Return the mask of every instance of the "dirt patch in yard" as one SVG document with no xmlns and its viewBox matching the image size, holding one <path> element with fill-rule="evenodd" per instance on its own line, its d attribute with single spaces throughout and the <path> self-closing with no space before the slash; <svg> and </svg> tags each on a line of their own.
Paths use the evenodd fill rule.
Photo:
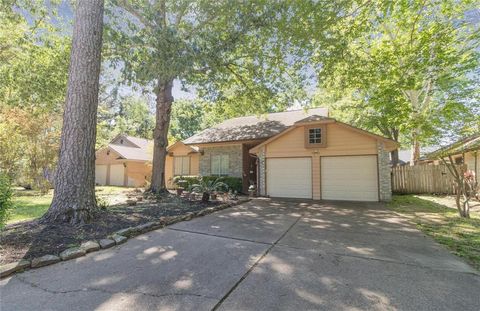
<svg viewBox="0 0 480 311">
<path fill-rule="evenodd" d="M 167 195 L 158 200 L 148 200 L 140 202 L 132 206 L 125 204 L 108 207 L 97 212 L 93 222 L 81 225 L 59 224 L 44 224 L 36 220 L 28 221 L 9 225 L 0 234 L 1 245 L 0 252 L 0 265 L 22 259 L 30 259 L 47 254 L 58 254 L 67 248 L 80 245 L 83 241 L 102 239 L 121 229 L 139 225 L 153 221 L 158 221 L 161 217 L 176 216 L 199 211 L 208 207 L 224 204 L 234 204 L 236 201 L 213 201 L 206 203 L 197 200 L 192 201 L 173 195 Z"/>
</svg>

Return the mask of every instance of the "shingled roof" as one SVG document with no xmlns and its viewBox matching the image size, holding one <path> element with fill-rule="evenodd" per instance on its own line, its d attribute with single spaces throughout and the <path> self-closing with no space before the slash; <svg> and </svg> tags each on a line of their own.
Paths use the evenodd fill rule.
<svg viewBox="0 0 480 311">
<path fill-rule="evenodd" d="M 240 117 L 227 120 L 213 127 L 206 129 L 183 141 L 186 144 L 197 144 L 236 141 L 266 139 L 278 134 L 294 124 L 296 122 L 314 115 L 328 117 L 328 108 L 315 108 L 307 110 L 298 110 L 282 112 L 272 113 L 264 115 Z"/>
<path fill-rule="evenodd" d="M 146 147 L 144 148 L 138 148 L 119 145 L 113 144 L 109 144 L 108 147 L 113 150 L 120 155 L 123 159 L 132 160 L 147 161 L 151 161 L 152 157 L 148 152 Z"/>
<path fill-rule="evenodd" d="M 449 155 L 454 155 L 463 153 L 476 150 L 480 150 L 480 132 L 472 135 L 455 142 L 447 146 L 441 148 L 426 155 L 427 159 L 433 159 Z"/>
</svg>

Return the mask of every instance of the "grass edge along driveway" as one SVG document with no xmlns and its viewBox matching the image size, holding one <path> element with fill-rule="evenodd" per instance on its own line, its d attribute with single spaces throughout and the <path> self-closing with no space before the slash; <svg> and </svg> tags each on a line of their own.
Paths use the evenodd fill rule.
<svg viewBox="0 0 480 311">
<path fill-rule="evenodd" d="M 471 218 L 469 219 L 459 217 L 457 210 L 438 203 L 434 202 L 432 196 L 412 195 L 394 195 L 392 201 L 388 203 L 388 208 L 410 219 L 424 233 L 432 237 L 441 244 L 446 246 L 453 254 L 463 258 L 479 271 L 480 269 L 480 212 L 471 212 Z"/>
</svg>

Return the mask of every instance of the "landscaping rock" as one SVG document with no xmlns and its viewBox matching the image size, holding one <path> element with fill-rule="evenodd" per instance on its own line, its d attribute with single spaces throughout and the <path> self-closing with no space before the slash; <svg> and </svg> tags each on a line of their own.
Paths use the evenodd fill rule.
<svg viewBox="0 0 480 311">
<path fill-rule="evenodd" d="M 137 232 L 137 228 L 135 227 L 130 227 L 128 228 L 127 228 L 120 230 L 116 232 L 115 233 L 115 234 L 120 235 L 125 237 L 129 237 L 135 235 Z"/>
<path fill-rule="evenodd" d="M 0 266 L 0 278 L 6 277 L 7 276 L 13 273 L 30 267 L 31 263 L 30 261 L 21 259 L 20 261 L 7 264 Z"/>
<path fill-rule="evenodd" d="M 144 233 L 142 232 L 147 232 L 154 229 L 154 228 L 156 224 L 153 222 L 148 222 L 146 223 L 135 227 L 135 230 L 138 232 Z"/>
<path fill-rule="evenodd" d="M 114 240 L 110 239 L 102 239 L 100 240 L 99 241 L 100 247 L 103 249 L 109 248 L 115 245 L 116 244 Z"/>
<path fill-rule="evenodd" d="M 86 254 L 86 250 L 81 248 L 82 247 L 75 247 L 67 249 L 60 253 L 60 258 L 63 260 L 68 260 L 80 257 L 85 255 Z"/>
<path fill-rule="evenodd" d="M 59 262 L 61 260 L 60 257 L 53 255 L 44 255 L 44 256 L 32 259 L 31 266 L 33 268 L 36 268 L 52 264 Z"/>
<path fill-rule="evenodd" d="M 117 245 L 126 242 L 127 238 L 124 236 L 116 234 L 114 234 L 111 238 L 114 240 Z"/>
<path fill-rule="evenodd" d="M 86 251 L 87 253 L 95 251 L 100 249 L 100 244 L 95 241 L 88 241 L 83 243 L 82 243 L 80 247 Z"/>
</svg>

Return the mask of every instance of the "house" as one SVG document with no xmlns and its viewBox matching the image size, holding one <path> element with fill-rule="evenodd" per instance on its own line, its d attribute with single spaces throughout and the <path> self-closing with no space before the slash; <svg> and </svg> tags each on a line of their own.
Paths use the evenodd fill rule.
<svg viewBox="0 0 480 311">
<path fill-rule="evenodd" d="M 264 196 L 313 199 L 366 201 L 388 201 L 391 197 L 391 189 L 389 159 L 389 152 L 398 148 L 398 144 L 393 140 L 362 130 L 328 117 L 328 110 L 324 108 L 291 111 L 268 114 L 264 116 L 250 116 L 231 119 L 188 138 L 169 147 L 166 163 L 166 178 L 168 187 L 173 187 L 172 178 L 179 175 L 230 176 L 241 178 L 244 192 L 252 185 L 256 185 L 258 194 Z"/>
<path fill-rule="evenodd" d="M 427 158 L 435 164 L 439 164 L 441 160 L 438 160 L 439 156 L 446 156 L 451 155 L 456 164 L 467 164 L 467 170 L 475 172 L 475 176 L 480 176 L 480 132 L 460 140 L 453 143 L 428 154 Z"/>
<path fill-rule="evenodd" d="M 120 134 L 113 139 L 106 147 L 100 149 L 96 152 L 95 169 L 95 181 L 97 185 L 132 186 L 137 187 L 144 186 L 151 177 L 151 153 L 149 150 L 151 141 L 144 139 Z"/>
<path fill-rule="evenodd" d="M 397 164 L 402 165 L 409 165 L 410 163 L 411 156 L 412 150 L 410 149 L 400 149 L 398 152 L 399 163 Z M 424 146 L 426 147 L 422 147 L 420 151 L 420 155 L 419 164 L 428 164 L 429 162 L 428 158 L 426 156 L 430 153 L 438 149 L 438 147 L 432 146 Z"/>
</svg>

